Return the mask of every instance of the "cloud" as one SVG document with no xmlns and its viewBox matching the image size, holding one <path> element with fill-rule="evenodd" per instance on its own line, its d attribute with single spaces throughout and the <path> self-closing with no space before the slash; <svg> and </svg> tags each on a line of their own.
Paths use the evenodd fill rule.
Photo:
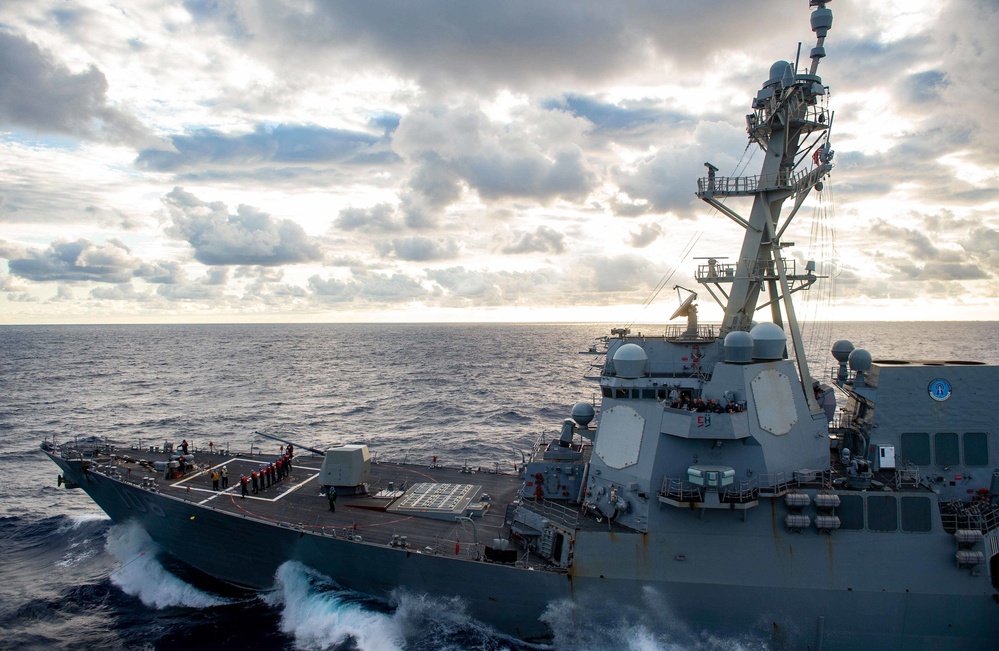
<svg viewBox="0 0 999 651">
<path fill-rule="evenodd" d="M 503 291 L 500 286 L 501 275 L 496 273 L 469 270 L 461 266 L 435 270 L 427 270 L 427 276 L 447 291 L 450 295 L 464 299 L 481 299 L 487 304 L 499 304 L 503 296 Z"/>
<path fill-rule="evenodd" d="M 22 256 L 8 258 L 8 267 L 11 275 L 34 281 L 45 282 L 60 282 L 89 281 L 109 283 L 127 283 L 142 265 L 141 261 L 134 257 L 124 244 L 116 240 L 109 240 L 103 244 L 96 244 L 85 239 L 80 239 L 71 242 L 63 241 L 54 242 L 45 250 L 28 248 Z"/>
<path fill-rule="evenodd" d="M 378 232 L 388 232 L 400 230 L 403 225 L 396 215 L 395 210 L 391 205 L 383 203 L 366 209 L 350 207 L 343 209 L 334 221 L 334 226 L 340 230 L 349 231 Z"/>
<path fill-rule="evenodd" d="M 148 143 L 152 141 L 151 135 L 132 115 L 114 106 L 107 97 L 108 85 L 106 77 L 96 66 L 91 65 L 84 72 L 74 73 L 25 37 L 11 32 L 0 31 L 0 124 L 51 134 L 63 134 L 90 140 L 130 144 Z"/>
<path fill-rule="evenodd" d="M 937 70 L 930 70 L 909 75 L 904 80 L 903 89 L 911 102 L 933 102 L 939 100 L 950 84 L 945 73 Z"/>
<path fill-rule="evenodd" d="M 90 297 L 99 300 L 127 301 L 134 302 L 143 302 L 148 300 L 149 296 L 139 291 L 130 283 L 123 283 L 112 286 L 104 287 L 96 287 L 90 291 Z M 67 296 L 64 300 L 71 300 L 73 296 Z M 69 289 L 60 287 L 60 295 L 63 289 Z"/>
<path fill-rule="evenodd" d="M 636 248 L 643 248 L 648 246 L 658 239 L 664 234 L 664 230 L 660 224 L 655 222 L 640 225 L 638 231 L 632 231 L 630 234 L 631 245 Z"/>
<path fill-rule="evenodd" d="M 358 283 L 331 278 L 324 279 L 317 275 L 309 278 L 308 282 L 311 289 L 320 300 L 327 302 L 347 302 L 351 301 L 358 295 L 360 288 Z"/>
<path fill-rule="evenodd" d="M 654 155 L 638 162 L 633 169 L 619 169 L 616 176 L 620 189 L 633 200 L 625 206 L 631 208 L 641 201 L 647 201 L 650 211 L 665 212 L 675 212 L 683 216 L 693 217 L 691 206 L 697 201 L 694 195 L 696 179 L 704 174 L 703 161 L 710 161 L 720 169 L 735 171 L 738 162 L 729 153 L 744 149 L 745 130 L 723 122 L 701 122 L 688 134 L 680 135 L 657 151 Z"/>
<path fill-rule="evenodd" d="M 403 119 L 393 139 L 393 145 L 397 152 L 417 166 L 409 178 L 409 186 L 415 196 L 410 198 L 411 205 L 420 210 L 437 210 L 459 199 L 464 186 L 475 191 L 483 201 L 522 199 L 546 203 L 558 198 L 578 200 L 586 197 L 598 177 L 586 164 L 581 148 L 569 139 L 580 133 L 579 127 L 571 124 L 574 118 L 556 110 L 543 117 L 550 123 L 564 122 L 554 138 L 531 131 L 530 122 L 502 123 L 493 121 L 476 107 L 449 108 L 436 106 L 412 112 Z"/>
<path fill-rule="evenodd" d="M 936 242 L 924 233 L 911 229 L 893 226 L 879 219 L 872 224 L 871 231 L 885 239 L 893 242 L 899 247 L 881 256 L 879 260 L 890 272 L 895 279 L 903 280 L 957 281 L 986 279 L 993 277 L 977 262 L 975 253 L 991 253 L 987 247 L 999 239 L 993 232 L 990 239 L 988 230 L 979 232 L 984 246 L 976 245 L 972 239 L 968 244 L 972 247 L 967 250 L 955 248 L 941 249 Z"/>
<path fill-rule="evenodd" d="M 408 261 L 416 261 L 420 262 L 451 259 L 457 256 L 461 249 L 460 243 L 452 238 L 433 238 L 422 236 L 414 236 L 402 238 L 395 238 L 381 248 L 384 255 L 394 254 L 397 259 Z"/>
<path fill-rule="evenodd" d="M 141 278 L 147 282 L 155 284 L 177 284 L 183 282 L 185 278 L 185 274 L 183 266 L 178 261 L 163 261 L 165 262 L 145 263 L 141 264 L 135 271 L 134 274 L 137 278 Z"/>
<path fill-rule="evenodd" d="M 574 283 L 574 289 L 599 293 L 630 293 L 653 288 L 662 275 L 648 259 L 632 254 L 613 256 L 594 256 L 578 260 L 569 274 Z"/>
<path fill-rule="evenodd" d="M 147 149 L 142 151 L 136 159 L 137 166 L 155 171 L 179 171 L 195 169 L 201 171 L 214 168 L 253 168 L 338 163 L 386 165 L 398 161 L 398 157 L 382 145 L 381 138 L 361 132 L 326 128 L 314 125 L 281 125 L 272 126 L 258 125 L 251 133 L 233 134 L 207 129 L 196 131 L 189 135 L 176 135 L 169 138 L 173 149 Z"/>
<path fill-rule="evenodd" d="M 249 206 L 239 204 L 235 215 L 231 215 L 223 202 L 205 202 L 177 187 L 163 198 L 173 223 L 167 232 L 173 236 L 185 240 L 193 247 L 195 259 L 207 265 L 256 265 L 269 266 L 319 261 L 322 255 L 319 243 L 305 233 L 301 226 L 288 219 L 280 220 Z"/>
<path fill-rule="evenodd" d="M 407 302 L 428 297 L 428 292 L 420 282 L 402 273 L 394 273 L 390 275 L 360 271 L 354 271 L 350 279 L 342 280 L 332 277 L 325 279 L 318 275 L 309 278 L 309 286 L 317 298 L 323 302 L 342 303 L 350 302 L 356 299 L 378 304 L 387 304 Z"/>
<path fill-rule="evenodd" d="M 533 232 L 522 231 L 517 233 L 514 242 L 502 248 L 502 252 L 512 254 L 537 253 L 554 253 L 559 254 L 565 251 L 564 235 L 547 226 L 541 225 Z"/>
<path fill-rule="evenodd" d="M 637 101 L 628 101 L 623 104 L 601 101 L 595 97 L 568 93 L 559 98 L 544 102 L 543 107 L 550 109 L 567 111 L 573 115 L 588 120 L 594 127 L 597 132 L 616 133 L 639 131 L 645 134 L 650 126 L 667 123 L 674 124 L 692 121 L 693 116 L 662 109 L 653 100 Z"/>
</svg>

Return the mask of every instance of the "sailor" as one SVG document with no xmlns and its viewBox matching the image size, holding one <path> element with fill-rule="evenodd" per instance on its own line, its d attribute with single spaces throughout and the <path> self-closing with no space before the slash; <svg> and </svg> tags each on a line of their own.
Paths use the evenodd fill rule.
<svg viewBox="0 0 999 651">
<path fill-rule="evenodd" d="M 251 474 L 252 482 L 252 493 L 255 494 L 258 492 L 258 473 L 255 469 Z"/>
<path fill-rule="evenodd" d="M 294 451 L 293 445 L 289 443 L 287 446 L 287 455 L 289 459 L 293 457 L 293 449 Z"/>
<path fill-rule="evenodd" d="M 248 480 L 245 474 L 240 476 L 241 498 L 244 500 L 248 493 L 247 487 L 248 485 Z"/>
<path fill-rule="evenodd" d="M 189 445 L 185 438 L 181 444 L 181 446 L 182 452 L 185 456 L 189 454 Z"/>
<path fill-rule="evenodd" d="M 289 443 L 289 452 L 285 456 L 285 460 L 287 475 L 292 475 L 292 460 L 291 446 Z"/>
<path fill-rule="evenodd" d="M 220 471 L 221 485 L 222 489 L 225 490 L 228 488 L 228 475 L 226 466 L 222 466 Z"/>
<path fill-rule="evenodd" d="M 220 476 L 218 470 L 213 470 L 211 474 L 212 486 L 213 491 L 219 491 L 219 484 Z"/>
<path fill-rule="evenodd" d="M 330 486 L 328 492 L 329 509 L 331 512 L 335 512 L 336 506 L 336 491 L 334 486 Z"/>
</svg>

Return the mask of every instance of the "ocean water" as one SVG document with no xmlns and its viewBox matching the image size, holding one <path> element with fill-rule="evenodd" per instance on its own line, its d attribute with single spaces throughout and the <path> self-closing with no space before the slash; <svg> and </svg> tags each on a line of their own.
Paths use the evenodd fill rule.
<svg viewBox="0 0 999 651">
<path fill-rule="evenodd" d="M 366 443 L 383 459 L 468 464 L 511 469 L 543 430 L 553 434 L 578 400 L 596 401 L 596 385 L 582 378 L 597 357 L 577 354 L 610 329 L 608 325 L 331 325 L 0 326 L 0 649 L 411 649 L 537 649 L 502 636 L 463 614 L 460 602 L 439 602 L 405 593 L 389 603 L 339 589 L 330 579 L 291 563 L 280 568 L 272 592 L 262 595 L 237 591 L 170 561 L 137 526 L 113 525 L 83 492 L 56 488 L 57 469 L 37 448 L 44 438 L 106 437 L 124 444 L 156 445 L 185 438 L 199 447 L 278 449 L 278 443 L 255 434 L 266 431 L 318 449 L 340 443 Z M 833 340 L 847 338 L 881 358 L 976 360 L 999 364 L 997 323 L 849 323 L 805 325 L 812 374 L 826 379 L 834 367 L 827 352 Z M 640 621 L 623 621 L 615 629 L 582 630 L 557 606 L 547 615 L 555 633 L 552 648 L 623 649 L 766 649 L 765 641 L 750 639 L 718 639 L 685 629 L 682 622 L 656 633 Z M 652 334 L 659 327 L 632 327 Z"/>
</svg>

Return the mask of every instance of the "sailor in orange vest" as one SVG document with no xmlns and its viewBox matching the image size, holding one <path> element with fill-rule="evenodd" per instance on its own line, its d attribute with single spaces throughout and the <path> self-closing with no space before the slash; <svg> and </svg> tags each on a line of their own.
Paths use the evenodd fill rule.
<svg viewBox="0 0 999 651">
<path fill-rule="evenodd" d="M 252 493 L 256 494 L 258 491 L 258 473 L 255 469 L 251 474 L 252 482 Z"/>
<path fill-rule="evenodd" d="M 248 480 L 245 474 L 240 476 L 241 496 L 242 500 L 247 496 L 248 492 L 247 490 Z"/>
</svg>

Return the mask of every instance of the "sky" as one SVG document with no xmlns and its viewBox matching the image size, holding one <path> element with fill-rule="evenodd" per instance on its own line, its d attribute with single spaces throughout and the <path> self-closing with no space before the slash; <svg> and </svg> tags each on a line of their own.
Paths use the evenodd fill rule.
<svg viewBox="0 0 999 651">
<path fill-rule="evenodd" d="M 708 160 L 724 175 L 756 174 L 763 155 L 747 145 L 745 116 L 773 61 L 794 61 L 801 41 L 803 62 L 814 43 L 807 0 L 434 1 L 324 2 L 317 0 L 88 1 L 4 0 L 0 10 L 0 324 L 178 322 L 554 321 L 665 322 L 687 293 L 673 285 L 698 291 L 701 321 L 720 320 L 721 310 L 692 277 L 706 257 L 736 257 L 743 230 L 693 195 Z M 999 73 L 999 3 L 991 0 L 831 0 L 834 22 L 818 72 L 829 89 L 835 169 L 821 193 L 812 193 L 783 237 L 797 244 L 784 252 L 799 265 L 814 259 L 825 280 L 800 295 L 803 317 L 821 320 L 999 320 Z M 731 208 L 748 215 L 749 205 L 730 199 Z"/>
</svg>

